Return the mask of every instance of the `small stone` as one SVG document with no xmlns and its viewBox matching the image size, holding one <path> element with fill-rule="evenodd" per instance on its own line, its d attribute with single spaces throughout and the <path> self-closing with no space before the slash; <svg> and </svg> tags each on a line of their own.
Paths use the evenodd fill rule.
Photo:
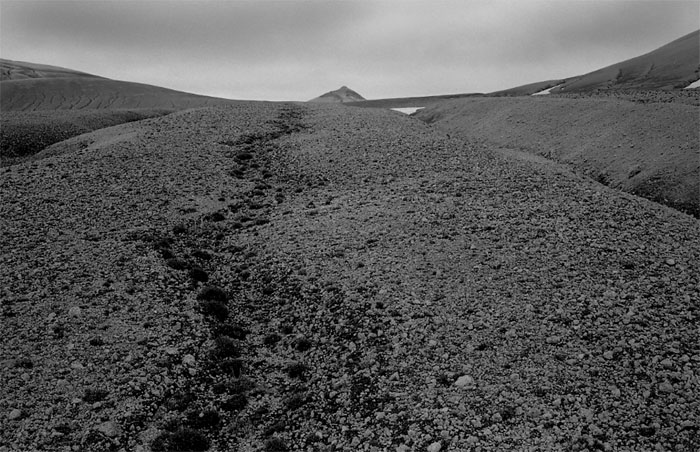
<svg viewBox="0 0 700 452">
<path fill-rule="evenodd" d="M 663 393 L 672 393 L 674 392 L 674 388 L 672 384 L 668 382 L 664 382 L 659 385 L 659 391 Z"/>
<path fill-rule="evenodd" d="M 121 430 L 119 425 L 112 421 L 104 422 L 96 427 L 96 430 L 102 433 L 106 436 L 111 438 L 121 435 Z"/>
<path fill-rule="evenodd" d="M 182 364 L 188 366 L 194 366 L 196 361 L 194 356 L 190 354 L 187 354 L 183 356 L 182 360 Z"/>
<path fill-rule="evenodd" d="M 19 409 L 13 409 L 7 416 L 8 420 L 18 420 L 23 416 L 23 412 Z"/>
<path fill-rule="evenodd" d="M 77 361 L 75 361 L 71 363 L 71 368 L 76 370 L 80 370 L 85 368 L 84 367 L 83 364 Z"/>
<path fill-rule="evenodd" d="M 674 259 L 670 258 L 666 260 L 666 264 L 670 266 L 674 266 L 676 263 L 676 261 Z"/>
<path fill-rule="evenodd" d="M 454 385 L 458 387 L 464 387 L 473 386 L 474 384 L 474 380 L 471 376 L 467 375 L 462 375 L 464 376 L 460 376 L 455 382 Z"/>
<path fill-rule="evenodd" d="M 612 351 L 607 351 L 603 353 L 603 357 L 607 360 L 612 360 L 614 357 L 614 352 Z"/>
<path fill-rule="evenodd" d="M 614 386 L 611 389 L 611 393 L 613 397 L 617 398 L 620 397 L 621 393 L 620 389 Z"/>
<path fill-rule="evenodd" d="M 75 306 L 70 308 L 69 307 L 68 314 L 69 316 L 74 318 L 79 317 L 82 315 L 82 311 L 80 307 Z"/>
<path fill-rule="evenodd" d="M 442 448 L 442 446 L 440 442 L 435 442 L 431 444 L 430 444 L 427 449 L 428 452 L 439 452 Z"/>
<path fill-rule="evenodd" d="M 547 337 L 546 342 L 548 344 L 557 344 L 560 342 L 561 338 L 558 336 L 549 336 L 551 337 Z"/>
<path fill-rule="evenodd" d="M 164 350 L 167 355 L 175 355 L 178 353 L 178 349 L 175 347 L 166 347 L 165 350 Z"/>
<path fill-rule="evenodd" d="M 502 421 L 502 417 L 500 413 L 494 413 L 491 417 L 491 421 L 494 423 L 499 423 Z"/>
<path fill-rule="evenodd" d="M 673 367 L 673 363 L 670 359 L 666 358 L 660 362 L 660 365 L 666 369 L 672 369 Z"/>
</svg>

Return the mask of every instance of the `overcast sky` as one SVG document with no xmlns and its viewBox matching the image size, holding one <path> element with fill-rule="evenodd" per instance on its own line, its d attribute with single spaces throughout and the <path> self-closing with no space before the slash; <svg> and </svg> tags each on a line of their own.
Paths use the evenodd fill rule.
<svg viewBox="0 0 700 452">
<path fill-rule="evenodd" d="M 111 78 L 151 84 L 196 93 L 236 99 L 307 100 L 345 84 L 367 98 L 397 97 L 470 92 L 489 92 L 538 81 L 582 74 L 647 52 L 700 28 L 700 3 L 696 0 L 383 0 L 192 1 L 176 0 L 143 1 L 107 0 L 75 1 L 0 0 L 0 58 L 61 66 Z"/>
</svg>

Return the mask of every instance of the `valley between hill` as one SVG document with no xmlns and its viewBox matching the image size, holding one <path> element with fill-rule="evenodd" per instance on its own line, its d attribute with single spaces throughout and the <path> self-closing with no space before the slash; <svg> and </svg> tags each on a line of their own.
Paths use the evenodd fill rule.
<svg viewBox="0 0 700 452">
<path fill-rule="evenodd" d="M 97 131 L 65 143 L 54 156 L 5 168 L 0 179 L 0 280 L 3 338 L 0 344 L 0 450 L 93 451 L 233 450 L 408 451 L 523 450 L 696 450 L 700 444 L 700 346 L 697 340 L 700 293 L 700 223 L 686 214 L 607 187 L 555 165 L 510 158 L 477 141 L 443 131 L 396 112 L 325 105 L 242 103 L 238 105 L 189 110 Z"/>
</svg>

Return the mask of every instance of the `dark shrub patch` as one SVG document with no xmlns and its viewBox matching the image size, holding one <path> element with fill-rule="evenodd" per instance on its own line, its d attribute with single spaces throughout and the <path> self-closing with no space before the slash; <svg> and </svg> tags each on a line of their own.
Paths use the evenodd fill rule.
<svg viewBox="0 0 700 452">
<path fill-rule="evenodd" d="M 227 336 L 219 336 L 215 338 L 215 348 L 213 352 L 214 356 L 219 359 L 232 358 L 236 358 L 240 356 L 240 350 L 234 340 Z"/>
<path fill-rule="evenodd" d="M 29 369 L 33 368 L 34 366 L 33 362 L 28 358 L 20 358 L 14 361 L 14 367 L 18 368 Z"/>
<path fill-rule="evenodd" d="M 168 420 L 164 423 L 162 428 L 167 431 L 170 432 L 174 432 L 181 428 L 181 420 L 179 419 L 173 418 Z"/>
<path fill-rule="evenodd" d="M 271 333 L 271 334 L 266 335 L 263 341 L 264 345 L 269 346 L 273 346 L 278 342 L 281 340 L 281 336 L 275 333 Z"/>
<path fill-rule="evenodd" d="M 171 238 L 166 237 L 164 238 L 155 239 L 153 243 L 153 248 L 156 250 L 167 249 L 171 248 L 173 241 Z"/>
<path fill-rule="evenodd" d="M 286 399 L 284 403 L 286 407 L 290 410 L 294 410 L 304 405 L 307 401 L 306 395 L 302 393 L 297 393 Z"/>
<path fill-rule="evenodd" d="M 169 249 L 168 248 L 164 248 L 159 250 L 160 254 L 163 259 L 171 259 L 175 257 L 174 253 Z"/>
<path fill-rule="evenodd" d="M 443 386 L 450 386 L 454 383 L 455 379 L 446 374 L 442 374 L 437 377 L 437 383 L 438 383 Z"/>
<path fill-rule="evenodd" d="M 269 439 L 265 442 L 264 449 L 267 452 L 285 452 L 288 450 L 286 444 L 282 439 L 276 437 Z"/>
<path fill-rule="evenodd" d="M 219 288 L 214 286 L 205 286 L 200 292 L 197 297 L 197 299 L 202 300 L 208 300 L 224 302 L 225 303 L 228 299 L 226 292 Z"/>
<path fill-rule="evenodd" d="M 202 268 L 198 267 L 192 267 L 189 272 L 190 276 L 194 281 L 203 282 L 207 282 L 209 278 L 208 275 Z"/>
<path fill-rule="evenodd" d="M 166 260 L 166 265 L 176 270 L 185 270 L 189 268 L 189 266 L 188 262 L 182 259 L 176 258 L 170 258 Z"/>
<path fill-rule="evenodd" d="M 302 352 L 308 351 L 311 347 L 313 343 L 308 339 L 303 337 L 298 339 L 297 339 L 294 344 L 294 348 L 299 351 Z"/>
<path fill-rule="evenodd" d="M 109 392 L 105 390 L 101 389 L 86 389 L 83 396 L 83 400 L 88 403 L 94 403 L 103 400 L 108 396 Z"/>
<path fill-rule="evenodd" d="M 214 333 L 216 335 L 223 335 L 228 336 L 235 339 L 241 340 L 245 340 L 247 335 L 249 332 L 241 326 L 230 323 L 224 323 L 226 324 L 219 325 L 215 328 Z"/>
<path fill-rule="evenodd" d="M 293 326 L 290 324 L 285 323 L 280 326 L 280 332 L 283 334 L 287 335 L 292 333 L 293 331 Z"/>
<path fill-rule="evenodd" d="M 201 411 L 193 411 L 187 414 L 187 422 L 190 427 L 196 429 L 212 429 L 218 427 L 220 423 L 220 417 L 217 411 L 213 410 Z"/>
<path fill-rule="evenodd" d="M 226 305 L 220 301 L 210 300 L 205 300 L 200 302 L 200 305 L 203 315 L 213 317 L 220 322 L 222 322 L 226 320 L 229 314 L 229 311 Z"/>
<path fill-rule="evenodd" d="M 195 397 L 193 393 L 186 391 L 181 391 L 183 392 L 178 392 L 172 395 L 166 403 L 165 405 L 168 409 L 176 411 L 184 411 L 188 408 L 195 402 Z"/>
<path fill-rule="evenodd" d="M 105 342 L 102 337 L 97 336 L 95 337 L 94 337 L 89 340 L 89 344 L 93 346 L 101 346 L 105 344 Z"/>
<path fill-rule="evenodd" d="M 248 402 L 247 397 L 243 394 L 235 394 L 227 399 L 226 401 L 222 403 L 221 408 L 228 411 L 238 411 L 242 410 L 247 406 Z"/>
<path fill-rule="evenodd" d="M 220 212 L 215 212 L 211 214 L 210 214 L 205 217 L 205 219 L 209 221 L 216 222 L 224 221 L 226 218 L 224 214 Z"/>
<path fill-rule="evenodd" d="M 182 428 L 173 433 L 165 433 L 157 437 L 151 444 L 151 449 L 155 452 L 204 452 L 210 448 L 210 443 L 208 439 L 198 431 L 187 428 Z"/>
<path fill-rule="evenodd" d="M 501 410 L 500 414 L 503 420 L 504 421 L 508 421 L 516 416 L 516 411 L 515 407 L 511 406 L 506 406 Z"/>
<path fill-rule="evenodd" d="M 173 233 L 177 235 L 179 235 L 186 234 L 188 231 L 186 226 L 182 224 L 178 224 L 173 227 Z"/>
<path fill-rule="evenodd" d="M 243 361 L 239 359 L 224 359 L 220 364 L 220 370 L 226 374 L 235 376 L 236 378 L 240 378 L 241 373 L 243 368 Z"/>
<path fill-rule="evenodd" d="M 304 379 L 307 368 L 304 364 L 300 363 L 293 363 L 288 366 L 285 370 L 289 377 L 292 378 Z"/>
<path fill-rule="evenodd" d="M 237 154 L 235 157 L 236 160 L 243 161 L 251 160 L 253 157 L 253 155 L 247 152 L 244 152 Z"/>
<path fill-rule="evenodd" d="M 231 394 L 242 394 L 249 391 L 255 387 L 252 381 L 246 378 L 241 378 L 241 379 L 234 381 L 229 384 L 228 392 Z"/>
</svg>

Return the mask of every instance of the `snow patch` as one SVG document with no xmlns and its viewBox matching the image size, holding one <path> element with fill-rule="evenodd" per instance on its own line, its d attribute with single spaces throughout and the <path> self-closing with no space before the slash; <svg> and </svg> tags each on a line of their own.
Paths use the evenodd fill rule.
<svg viewBox="0 0 700 452">
<path fill-rule="evenodd" d="M 700 88 L 700 79 L 696 81 L 685 87 L 684 89 L 691 89 Z"/>
<path fill-rule="evenodd" d="M 402 107 L 400 108 L 391 108 L 391 110 L 398 111 L 402 113 L 409 114 L 409 115 L 425 107 Z"/>
<path fill-rule="evenodd" d="M 563 83 L 546 89 L 536 93 L 533 93 L 532 96 L 545 95 L 550 94 L 552 89 L 558 88 L 564 85 Z"/>
</svg>

